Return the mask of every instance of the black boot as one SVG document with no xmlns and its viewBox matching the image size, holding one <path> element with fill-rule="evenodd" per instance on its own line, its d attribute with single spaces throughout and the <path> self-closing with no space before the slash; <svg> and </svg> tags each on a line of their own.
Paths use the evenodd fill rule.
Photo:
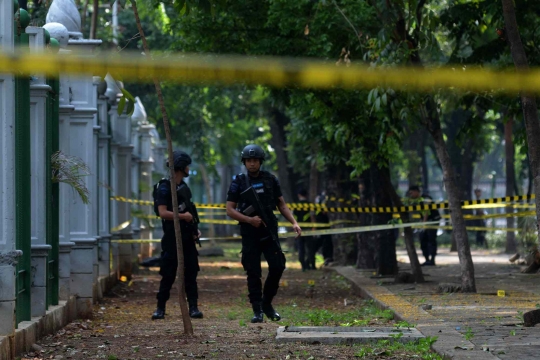
<svg viewBox="0 0 540 360">
<path fill-rule="evenodd" d="M 160 307 L 158 306 L 154 313 L 152 315 L 152 320 L 160 319 L 164 319 L 165 315 L 165 307 Z"/>
<path fill-rule="evenodd" d="M 199 310 L 197 306 L 197 301 L 189 301 L 189 314 L 191 318 L 195 318 L 199 319 L 203 318 L 203 313 L 200 311 Z"/>
<path fill-rule="evenodd" d="M 261 303 L 252 303 L 252 306 L 254 315 L 252 319 L 251 318 L 251 323 L 262 323 L 263 321 L 263 313 Z"/>
<path fill-rule="evenodd" d="M 262 310 L 264 313 L 270 320 L 275 321 L 279 321 L 281 318 L 279 314 L 274 309 L 270 301 L 265 301 L 263 298 L 262 306 Z"/>
</svg>

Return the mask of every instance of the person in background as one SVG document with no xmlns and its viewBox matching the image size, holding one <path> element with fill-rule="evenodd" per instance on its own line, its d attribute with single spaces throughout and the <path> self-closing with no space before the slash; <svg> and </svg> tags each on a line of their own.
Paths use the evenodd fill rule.
<svg viewBox="0 0 540 360">
<path fill-rule="evenodd" d="M 334 251 L 332 235 L 324 234 L 320 236 L 320 245 L 322 248 L 322 253 L 324 261 L 324 266 L 327 266 L 334 261 L 333 256 Z M 321 210 L 316 213 L 315 219 L 317 223 L 325 223 L 330 224 L 330 221 L 329 217 L 327 212 Z M 322 205 L 326 203 L 326 196 L 322 194 L 317 198 L 317 204 Z M 329 224 L 329 227 L 317 228 L 322 230 L 332 228 Z"/>
<path fill-rule="evenodd" d="M 309 247 L 309 242 L 313 241 L 313 237 L 307 236 L 302 236 L 295 239 L 295 246 L 298 252 L 298 259 L 301 265 L 302 271 L 305 271 L 309 269 L 306 262 L 306 248 Z M 300 210 L 294 210 L 294 215 L 298 223 L 299 222 L 310 222 L 310 210 L 298 209 Z M 310 204 L 307 198 L 307 190 L 303 189 L 300 189 L 297 194 L 300 203 Z"/>
<path fill-rule="evenodd" d="M 487 247 L 486 240 L 486 231 L 476 231 L 476 244 L 480 247 Z M 474 221 L 476 227 L 485 227 L 486 225 L 485 219 L 478 219 Z M 483 209 L 478 208 L 474 210 L 474 215 L 483 216 L 481 215 L 486 215 L 486 211 Z M 477 200 L 480 200 L 482 196 L 482 190 L 478 188 L 473 191 Z"/>
<path fill-rule="evenodd" d="M 435 266 L 435 258 L 437 254 L 437 229 L 422 229 L 419 234 L 420 245 L 423 254 L 426 260 L 421 266 Z M 432 198 L 426 194 L 421 194 L 419 186 L 413 185 L 409 187 L 408 196 L 417 203 L 425 205 L 433 203 Z M 441 217 L 437 209 L 433 210 L 426 210 L 421 212 L 422 220 L 423 222 L 432 221 L 438 221 Z"/>
</svg>

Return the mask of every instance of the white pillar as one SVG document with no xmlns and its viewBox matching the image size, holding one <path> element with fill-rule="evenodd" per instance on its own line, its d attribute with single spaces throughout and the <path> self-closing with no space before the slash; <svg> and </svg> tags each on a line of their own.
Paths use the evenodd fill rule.
<svg viewBox="0 0 540 360">
<path fill-rule="evenodd" d="M 118 189 L 119 184 L 118 179 L 119 175 L 118 166 L 118 150 L 119 146 L 117 139 L 114 135 L 114 125 L 116 124 L 117 114 L 117 107 L 114 102 L 109 111 L 109 118 L 110 122 L 109 126 L 112 131 L 110 142 L 110 180 L 111 196 L 119 196 Z M 120 239 L 120 232 L 114 229 L 120 225 L 118 214 L 118 210 L 120 202 L 112 200 L 110 210 L 110 227 L 113 239 Z M 111 243 L 112 261 L 112 268 L 118 279 L 120 277 L 119 264 L 119 243 Z"/>
<path fill-rule="evenodd" d="M 99 210 L 98 219 L 99 248 L 98 252 L 99 270 L 99 276 L 108 276 L 111 274 L 110 251 L 111 230 L 109 209 L 110 207 L 109 190 L 111 186 L 109 176 L 109 147 L 110 137 L 108 134 L 108 113 L 107 109 L 108 105 L 105 97 L 101 96 L 98 100 L 97 104 L 98 112 L 98 119 L 100 128 L 98 142 L 98 206 Z"/>
<path fill-rule="evenodd" d="M 30 93 L 31 159 L 31 207 L 30 211 L 31 225 L 31 262 L 32 266 L 31 305 L 31 313 L 32 317 L 45 315 L 46 311 L 47 261 L 48 251 L 52 248 L 47 243 L 46 235 L 47 231 L 46 226 L 46 176 L 51 176 L 46 171 L 46 102 L 50 87 L 43 83 L 44 78 L 37 76 L 31 83 Z M 30 33 L 31 44 L 36 39 L 44 38 L 43 28 L 31 28 L 26 31 Z"/>
<path fill-rule="evenodd" d="M 152 149 L 151 145 L 152 137 L 151 132 L 155 130 L 155 126 L 151 124 L 144 124 L 140 126 L 140 152 L 141 156 L 140 165 L 140 180 L 143 189 L 148 189 L 145 191 L 141 192 L 140 200 L 152 201 L 152 196 L 153 185 L 152 172 L 154 161 L 152 155 Z M 141 255 L 143 259 L 152 256 L 152 248 L 151 244 L 141 244 Z M 146 239 L 152 239 L 152 229 L 144 222 L 144 228 L 141 228 L 141 238 Z M 142 206 L 143 214 L 149 216 L 155 216 L 152 206 Z"/>
<path fill-rule="evenodd" d="M 69 194 L 70 203 L 69 220 L 69 240 L 76 244 L 72 247 L 71 260 L 71 283 L 70 288 L 71 294 L 77 296 L 77 311 L 79 317 L 88 318 L 92 317 L 94 270 L 94 259 L 96 255 L 97 237 L 97 225 L 95 227 L 93 206 L 97 206 L 96 203 L 84 204 L 78 195 L 72 191 Z M 60 147 L 65 153 L 80 158 L 92 172 L 96 168 L 95 163 L 94 136 L 94 119 L 97 112 L 97 93 L 93 81 L 93 77 L 89 75 L 82 75 L 78 76 L 70 76 L 70 104 L 75 107 L 69 118 L 69 137 L 60 139 Z M 98 40 L 76 40 L 70 39 L 68 48 L 80 52 L 91 54 L 94 48 L 102 42 Z M 97 192 L 97 181 L 95 172 L 84 178 L 84 182 L 90 193 L 90 200 L 92 200 L 92 194 Z"/>
<path fill-rule="evenodd" d="M 15 219 L 13 215 L 15 207 L 15 172 L 14 168 L 15 158 L 15 136 L 14 132 L 15 124 L 15 92 L 14 77 L 10 74 L 0 74 L 0 160 L 0 219 L 0 320 L 0 336 L 12 335 L 15 328 L 15 282 L 16 276 L 15 272 L 16 258 L 21 255 L 21 251 L 16 251 L 15 236 Z M 0 46 L 4 52 L 13 50 L 14 10 L 12 0 L 0 0 Z"/>
<path fill-rule="evenodd" d="M 116 194 L 125 198 L 132 198 L 131 187 L 131 162 L 133 147 L 131 143 L 131 117 L 124 113 L 115 117 L 112 125 L 114 142 L 118 143 L 117 162 L 116 166 L 117 174 L 117 183 Z M 131 244 L 120 244 L 118 248 L 119 250 L 119 264 L 120 276 L 126 276 L 129 280 L 132 275 L 132 267 L 131 263 L 132 253 L 132 248 Z M 131 204 L 126 202 L 117 202 L 117 209 L 118 223 L 123 224 L 132 220 L 131 213 Z M 118 231 L 120 239 L 129 239 L 133 237 L 132 224 L 131 224 Z"/>
<path fill-rule="evenodd" d="M 96 299 L 101 293 L 97 288 L 99 285 L 98 281 L 99 273 L 99 245 L 100 239 L 98 222 L 99 210 L 99 198 L 98 194 L 99 190 L 98 153 L 100 128 L 97 105 L 98 87 L 101 81 L 101 77 L 97 76 L 93 76 L 93 95 L 95 100 L 96 112 L 93 119 L 92 157 L 93 161 L 91 169 L 91 175 L 90 202 L 92 213 L 92 222 L 91 226 L 93 235 L 96 239 L 96 245 L 94 246 L 93 257 L 93 282 L 97 291 L 94 295 Z"/>
<path fill-rule="evenodd" d="M 68 301 L 71 294 L 71 254 L 72 247 L 76 244 L 72 242 L 60 242 L 59 245 L 59 300 Z"/>
</svg>

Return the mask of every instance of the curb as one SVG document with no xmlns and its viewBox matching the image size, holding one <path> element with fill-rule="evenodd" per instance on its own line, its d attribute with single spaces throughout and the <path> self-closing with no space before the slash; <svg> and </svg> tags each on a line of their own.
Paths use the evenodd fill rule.
<svg viewBox="0 0 540 360">
<path fill-rule="evenodd" d="M 371 299 L 382 309 L 389 309 L 393 310 L 397 320 L 417 324 L 416 328 L 425 336 L 436 337 L 439 339 L 431 346 L 433 350 L 446 359 L 464 360 L 466 359 L 487 360 L 500 359 L 489 352 L 475 349 L 475 345 L 463 338 L 462 334 L 455 330 L 455 326 L 451 323 L 435 318 L 427 312 L 419 307 L 411 304 L 382 286 L 377 285 L 376 281 L 372 280 L 362 274 L 363 271 L 349 266 L 329 267 L 354 284 L 361 297 L 367 299 Z M 474 350 L 462 350 L 456 347 L 464 347 Z"/>
</svg>

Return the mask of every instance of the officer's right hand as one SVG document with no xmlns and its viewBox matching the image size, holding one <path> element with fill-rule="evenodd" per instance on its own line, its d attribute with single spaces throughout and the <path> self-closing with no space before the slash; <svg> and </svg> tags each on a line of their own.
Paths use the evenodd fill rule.
<svg viewBox="0 0 540 360">
<path fill-rule="evenodd" d="M 191 213 L 187 212 L 186 213 L 180 214 L 179 215 L 180 220 L 186 221 L 187 222 L 191 222 L 193 221 L 193 217 Z"/>
<path fill-rule="evenodd" d="M 249 223 L 253 226 L 257 228 L 261 226 L 263 222 L 262 223 L 262 219 L 259 216 L 255 216 L 250 218 L 250 222 Z"/>
</svg>

